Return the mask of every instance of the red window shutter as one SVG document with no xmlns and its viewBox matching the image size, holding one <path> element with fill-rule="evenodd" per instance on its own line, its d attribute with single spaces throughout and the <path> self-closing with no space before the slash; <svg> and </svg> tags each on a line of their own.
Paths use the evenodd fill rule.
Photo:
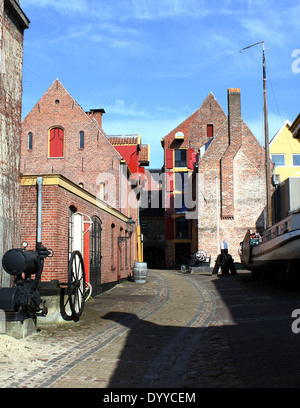
<svg viewBox="0 0 300 408">
<path fill-rule="evenodd" d="M 194 159 L 195 155 L 194 157 L 194 149 L 188 149 L 188 167 L 189 169 L 193 169 Z"/>
<path fill-rule="evenodd" d="M 171 217 L 166 216 L 166 239 L 169 240 L 173 240 L 174 238 L 174 219 Z"/>
<path fill-rule="evenodd" d="M 166 199 L 165 203 L 166 213 L 169 214 L 173 214 L 174 210 L 174 194 L 169 192 L 170 193 L 166 193 Z"/>
<path fill-rule="evenodd" d="M 63 129 L 59 128 L 54 128 L 50 130 L 49 149 L 49 157 L 63 157 L 63 151 L 64 137 L 64 133 Z"/>
<path fill-rule="evenodd" d="M 213 132 L 214 133 L 213 125 L 212 124 L 208 124 L 207 127 L 207 137 L 212 137 L 214 136 Z"/>
<path fill-rule="evenodd" d="M 167 191 L 172 192 L 174 191 L 174 185 L 173 172 L 168 172 L 167 175 Z"/>
<path fill-rule="evenodd" d="M 171 149 L 167 149 L 166 156 L 166 167 L 169 169 L 173 168 L 173 150 Z"/>
<path fill-rule="evenodd" d="M 198 162 L 198 154 L 197 153 L 193 153 L 192 155 L 192 159 L 193 163 L 194 164 Z"/>
</svg>

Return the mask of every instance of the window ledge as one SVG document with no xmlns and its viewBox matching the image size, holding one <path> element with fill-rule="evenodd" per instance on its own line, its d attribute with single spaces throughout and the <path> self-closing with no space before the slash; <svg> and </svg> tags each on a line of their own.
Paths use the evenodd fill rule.
<svg viewBox="0 0 300 408">
<path fill-rule="evenodd" d="M 188 167 L 175 167 L 171 170 L 174 172 L 178 172 L 176 171 L 184 172 L 182 171 L 188 172 L 189 168 L 188 170 Z"/>
</svg>

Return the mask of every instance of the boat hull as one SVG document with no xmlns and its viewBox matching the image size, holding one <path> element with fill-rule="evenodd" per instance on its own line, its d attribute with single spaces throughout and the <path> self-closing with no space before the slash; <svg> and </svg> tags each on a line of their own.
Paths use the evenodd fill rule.
<svg viewBox="0 0 300 408">
<path fill-rule="evenodd" d="M 300 228 L 291 231 L 287 231 L 277 236 L 275 236 L 257 245 L 251 245 L 250 236 L 250 231 L 248 231 L 242 244 L 241 262 L 244 268 L 253 271 L 281 273 L 286 273 L 290 271 L 296 271 L 300 274 Z"/>
</svg>

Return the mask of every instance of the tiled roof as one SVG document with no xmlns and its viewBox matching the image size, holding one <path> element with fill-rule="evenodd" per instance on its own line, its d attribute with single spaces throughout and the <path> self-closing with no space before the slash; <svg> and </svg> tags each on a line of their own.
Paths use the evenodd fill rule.
<svg viewBox="0 0 300 408">
<path fill-rule="evenodd" d="M 150 152 L 149 145 L 143 144 L 142 146 L 141 144 L 141 149 L 139 155 L 139 162 L 142 163 L 149 163 L 150 159 Z"/>
<path fill-rule="evenodd" d="M 107 135 L 107 139 L 109 140 L 112 145 L 135 145 L 140 144 L 140 135 L 136 134 L 134 135 Z"/>
</svg>

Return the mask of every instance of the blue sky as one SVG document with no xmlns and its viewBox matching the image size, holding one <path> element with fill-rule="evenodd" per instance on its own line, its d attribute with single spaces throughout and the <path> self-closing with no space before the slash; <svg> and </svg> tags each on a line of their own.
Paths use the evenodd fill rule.
<svg viewBox="0 0 300 408">
<path fill-rule="evenodd" d="M 23 105 L 23 117 L 25 117 L 55 79 L 59 79 L 84 110 L 95 108 L 104 108 L 103 128 L 107 134 L 124 134 L 141 133 L 143 143 L 150 144 L 151 168 L 162 167 L 163 155 L 160 140 L 199 108 L 211 90 L 227 114 L 227 88 L 241 88 L 242 116 L 259 141 L 263 144 L 262 49 L 261 45 L 240 53 L 242 48 L 260 41 L 265 41 L 268 78 L 268 100 L 270 139 L 287 119 L 292 122 L 300 112 L 299 100 L 300 70 L 300 2 L 288 0 L 80 0 L 20 0 L 21 7 L 31 22 L 29 30 L 25 31 L 24 50 Z"/>
</svg>

